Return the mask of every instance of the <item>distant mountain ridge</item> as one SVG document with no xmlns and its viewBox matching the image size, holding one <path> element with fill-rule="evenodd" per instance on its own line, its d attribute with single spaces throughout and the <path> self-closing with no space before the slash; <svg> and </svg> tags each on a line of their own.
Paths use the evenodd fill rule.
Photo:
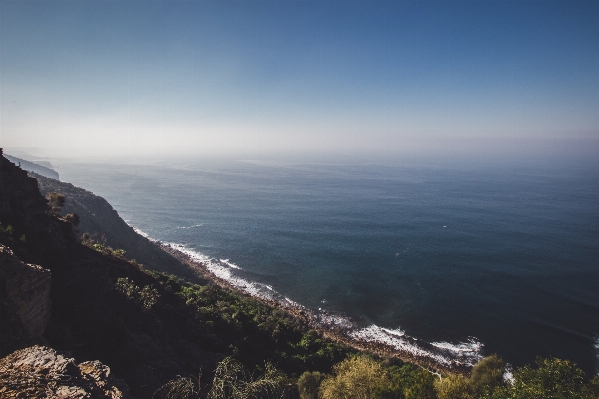
<svg viewBox="0 0 599 399">
<path fill-rule="evenodd" d="M 16 165 L 29 172 L 33 172 L 39 175 L 50 178 L 54 179 L 59 180 L 59 174 L 54 170 L 49 162 L 45 161 L 41 161 L 37 163 L 32 162 L 16 157 L 4 153 L 5 158 Z"/>
</svg>

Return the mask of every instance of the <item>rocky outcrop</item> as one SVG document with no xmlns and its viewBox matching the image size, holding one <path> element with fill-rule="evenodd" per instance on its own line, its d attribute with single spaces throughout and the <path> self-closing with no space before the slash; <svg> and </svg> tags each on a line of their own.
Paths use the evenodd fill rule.
<svg viewBox="0 0 599 399">
<path fill-rule="evenodd" d="M 4 356 L 17 348 L 39 342 L 49 320 L 51 305 L 50 299 L 51 276 L 49 271 L 39 266 L 23 263 L 15 256 L 10 249 L 0 245 L 0 356 Z"/>
<path fill-rule="evenodd" d="M 106 398 L 115 399 L 128 397 L 128 388 L 126 384 L 112 376 L 110 368 L 98 361 L 85 362 L 77 365 L 74 360 L 65 354 L 43 346 L 33 346 L 15 352 L 0 361 L 0 398 L 25 398 L 102 399 Z"/>
<path fill-rule="evenodd" d="M 0 233 L 0 243 L 11 248 L 20 259 L 27 263 L 39 264 L 46 268 L 56 270 L 64 267 L 68 250 L 78 244 L 71 225 L 66 221 L 58 219 L 50 213 L 47 200 L 40 194 L 36 179 L 28 177 L 27 172 L 19 168 L 5 158 L 0 156 L 0 225 L 2 229 Z"/>
</svg>

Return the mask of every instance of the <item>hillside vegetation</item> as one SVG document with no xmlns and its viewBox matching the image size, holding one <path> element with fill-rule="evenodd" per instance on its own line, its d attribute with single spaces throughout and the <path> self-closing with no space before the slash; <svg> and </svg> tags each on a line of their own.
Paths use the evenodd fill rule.
<svg viewBox="0 0 599 399">
<path fill-rule="evenodd" d="M 89 393 L 62 397 L 202 398 L 291 398 L 314 399 L 359 398 L 442 399 L 599 398 L 599 378 L 588 379 L 572 362 L 556 359 L 539 359 L 536 365 L 516 369 L 511 379 L 504 376 L 505 364 L 498 356 L 492 356 L 479 363 L 470 374 L 434 374 L 416 365 L 363 353 L 326 338 L 300 318 L 249 296 L 224 288 L 201 276 L 132 230 L 104 199 L 69 184 L 38 177 L 38 182 L 4 158 L 0 159 L 0 244 L 11 249 L 0 262 L 0 356 L 12 356 L 0 361 L 0 397 L 26 397 L 26 386 L 34 386 L 37 397 L 44 397 L 44 387 L 58 392 L 63 379 L 70 378 L 69 392 Z M 44 267 L 45 284 L 51 278 L 49 319 L 41 337 L 21 335 L 18 340 L 10 339 L 24 321 L 15 304 L 25 301 L 18 293 L 2 288 L 17 280 L 4 273 L 10 267 L 30 270 L 19 260 Z M 57 363 L 77 365 L 82 370 L 96 370 L 107 377 L 107 366 L 116 377 L 115 389 L 107 391 L 92 372 L 61 368 L 51 380 L 40 371 L 25 371 L 16 364 L 18 350 L 40 342 L 53 349 L 34 348 L 25 353 L 52 353 Z"/>
</svg>

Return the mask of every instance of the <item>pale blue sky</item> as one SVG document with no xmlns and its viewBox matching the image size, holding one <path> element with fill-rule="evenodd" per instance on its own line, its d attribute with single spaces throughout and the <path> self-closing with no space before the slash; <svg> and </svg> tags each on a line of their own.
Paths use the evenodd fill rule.
<svg viewBox="0 0 599 399">
<path fill-rule="evenodd" d="M 483 151 L 500 143 L 529 143 L 567 139 L 599 141 L 599 2 L 431 1 L 395 2 L 371 1 L 255 1 L 241 2 L 215 1 L 0 1 L 0 82 L 1 94 L 0 145 L 10 148 L 32 146 L 47 154 L 128 155 L 164 153 L 184 155 L 268 151 L 426 152 L 468 146 Z"/>
</svg>

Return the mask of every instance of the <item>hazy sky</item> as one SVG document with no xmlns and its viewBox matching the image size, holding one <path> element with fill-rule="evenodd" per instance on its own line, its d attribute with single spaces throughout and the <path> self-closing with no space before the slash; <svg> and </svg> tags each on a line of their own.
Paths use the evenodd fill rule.
<svg viewBox="0 0 599 399">
<path fill-rule="evenodd" d="M 558 142 L 563 139 L 599 141 L 599 2 L 519 1 L 434 2 L 430 1 L 241 1 L 0 1 L 0 85 L 1 93 L 0 146 L 11 148 L 34 148 L 47 154 L 119 155 L 167 153 L 188 155 L 221 152 L 291 150 L 368 152 L 372 151 L 403 152 L 418 150 L 449 150 L 460 147 L 487 148 L 506 143 Z"/>
</svg>

